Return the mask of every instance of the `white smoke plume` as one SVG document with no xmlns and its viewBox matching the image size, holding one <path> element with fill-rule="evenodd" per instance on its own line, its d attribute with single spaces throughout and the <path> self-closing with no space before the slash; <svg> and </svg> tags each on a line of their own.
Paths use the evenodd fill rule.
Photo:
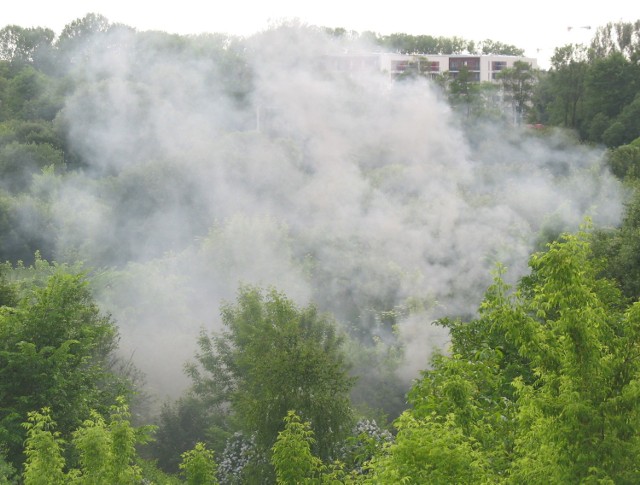
<svg viewBox="0 0 640 485">
<path fill-rule="evenodd" d="M 599 225 L 615 224 L 620 214 L 620 188 L 603 167 L 602 153 L 583 147 L 578 149 L 561 137 L 540 137 L 516 127 L 478 125 L 471 135 L 460 127 L 453 113 L 427 81 L 392 82 L 386 73 L 374 70 L 348 74 L 329 69 L 326 56 L 374 49 L 327 38 L 317 29 L 284 25 L 241 42 L 208 37 L 188 39 L 190 43 L 153 34 L 121 31 L 96 43 L 89 62 L 76 70 L 76 83 L 62 115 L 73 150 L 88 166 L 51 195 L 58 221 L 59 258 L 83 258 L 91 267 L 106 268 L 98 280 L 101 303 L 113 314 L 122 332 L 122 348 L 147 375 L 149 383 L 160 396 L 184 390 L 183 363 L 193 357 L 199 329 L 217 329 L 219 302 L 233 299 L 240 283 L 277 287 L 302 305 L 313 301 L 349 328 L 385 339 L 392 338 L 383 310 L 392 314 L 399 341 L 405 343 L 407 360 L 400 371 L 407 380 L 427 366 L 430 349 L 446 344 L 446 333 L 431 322 L 445 315 L 473 315 L 490 280 L 490 270 L 498 260 L 508 266 L 515 277 L 526 272 L 526 262 L 542 230 L 575 230 L 587 214 Z M 211 45 L 218 45 L 217 56 L 211 56 Z"/>
</svg>

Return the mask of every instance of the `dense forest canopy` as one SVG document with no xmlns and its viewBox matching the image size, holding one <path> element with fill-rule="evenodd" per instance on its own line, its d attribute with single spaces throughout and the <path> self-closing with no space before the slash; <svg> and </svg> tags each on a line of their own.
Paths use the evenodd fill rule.
<svg viewBox="0 0 640 485">
<path fill-rule="evenodd" d="M 355 72 L 333 70 L 319 60 L 348 53 L 459 54 L 522 55 L 522 49 L 496 41 L 348 31 L 285 23 L 244 39 L 215 33 L 192 36 L 142 32 L 92 13 L 67 25 L 58 35 L 46 27 L 5 26 L 0 32 L 0 261 L 0 409 L 0 483 L 442 483 L 637 482 L 638 436 L 637 300 L 640 296 L 639 224 L 640 130 L 640 21 L 599 27 L 590 45 L 557 46 L 549 71 L 538 71 L 522 61 L 500 72 L 495 83 L 476 83 L 468 70 L 434 76 L 411 67 L 400 77 L 377 69 Z"/>
</svg>

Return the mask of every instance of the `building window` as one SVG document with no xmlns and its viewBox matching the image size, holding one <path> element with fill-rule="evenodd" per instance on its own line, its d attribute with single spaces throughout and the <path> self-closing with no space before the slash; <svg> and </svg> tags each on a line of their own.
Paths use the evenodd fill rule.
<svg viewBox="0 0 640 485">
<path fill-rule="evenodd" d="M 395 72 L 404 72 L 409 66 L 409 61 L 404 60 L 402 61 L 392 61 L 391 66 L 392 71 Z"/>
<path fill-rule="evenodd" d="M 507 62 L 505 61 L 492 61 L 492 71 L 500 71 L 507 68 Z"/>
<path fill-rule="evenodd" d="M 480 59 L 476 57 L 472 57 L 468 58 L 462 58 L 450 59 L 449 64 L 449 71 L 459 71 L 462 67 L 466 67 L 470 71 L 480 71 Z"/>
</svg>

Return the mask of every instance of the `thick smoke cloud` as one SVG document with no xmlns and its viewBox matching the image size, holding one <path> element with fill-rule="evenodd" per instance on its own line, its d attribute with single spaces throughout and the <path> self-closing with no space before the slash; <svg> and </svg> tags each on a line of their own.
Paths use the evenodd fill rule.
<svg viewBox="0 0 640 485">
<path fill-rule="evenodd" d="M 619 188 L 602 166 L 602 152 L 576 147 L 560 136 L 545 139 L 519 128 L 479 124 L 464 131 L 451 111 L 427 81 L 392 82 L 386 74 L 375 70 L 347 73 L 332 71 L 326 57 L 369 48 L 330 40 L 314 29 L 286 26 L 259 34 L 239 45 L 220 42 L 216 58 L 209 49 L 159 46 L 154 35 L 122 31 L 94 43 L 89 62 L 75 72 L 77 82 L 62 115 L 74 153 L 84 165 L 84 174 L 69 178 L 50 195 L 58 219 L 59 259 L 81 258 L 96 269 L 101 304 L 114 315 L 122 331 L 122 348 L 148 376 L 149 385 L 160 394 L 180 392 L 185 386 L 181 365 L 193 356 L 199 328 L 215 329 L 220 301 L 233 299 L 239 284 L 274 286 L 302 304 L 312 301 L 366 338 L 393 339 L 391 324 L 406 347 L 406 360 L 399 372 L 408 380 L 426 365 L 431 348 L 444 346 L 447 333 L 430 323 L 443 315 L 472 315 L 490 281 L 490 271 L 498 260 L 509 267 L 512 279 L 526 271 L 526 261 L 542 231 L 575 230 L 587 214 L 598 224 L 615 224 L 619 215 Z"/>
</svg>

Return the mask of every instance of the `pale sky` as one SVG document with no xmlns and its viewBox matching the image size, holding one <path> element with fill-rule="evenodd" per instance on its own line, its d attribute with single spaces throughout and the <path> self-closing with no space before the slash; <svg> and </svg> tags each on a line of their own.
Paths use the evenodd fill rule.
<svg viewBox="0 0 640 485">
<path fill-rule="evenodd" d="M 125 24 L 140 30 L 158 30 L 182 34 L 195 34 L 205 32 L 221 32 L 239 35 L 248 35 L 267 28 L 271 22 L 286 19 L 298 19 L 305 23 L 330 27 L 342 27 L 360 32 L 369 30 L 383 34 L 398 32 L 439 36 L 456 36 L 475 41 L 490 39 L 524 48 L 527 56 L 538 58 L 541 67 L 546 67 L 555 47 L 571 43 L 587 43 L 597 28 L 609 22 L 640 20 L 640 9 L 630 0 L 583 1 L 541 0 L 525 2 L 498 0 L 421 2 L 406 0 L 381 1 L 371 0 L 325 0 L 321 1 L 289 0 L 258 1 L 254 0 L 182 0 L 178 2 L 154 2 L 135 0 L 28 0 L 16 1 L 4 0 L 0 15 L 0 27 L 15 24 L 25 27 L 41 26 L 51 28 L 58 34 L 66 24 L 91 12 L 102 14 L 111 21 Z"/>
</svg>

